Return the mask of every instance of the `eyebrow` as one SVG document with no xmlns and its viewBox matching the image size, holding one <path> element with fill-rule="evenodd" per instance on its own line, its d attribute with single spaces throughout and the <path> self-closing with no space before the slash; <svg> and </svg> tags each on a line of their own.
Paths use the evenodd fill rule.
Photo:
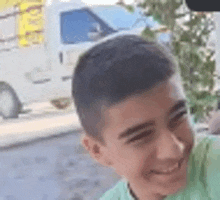
<svg viewBox="0 0 220 200">
<path fill-rule="evenodd" d="M 182 108 L 186 108 L 186 101 L 184 98 L 183 100 L 179 100 L 170 110 L 168 114 L 169 115 L 173 114 L 174 113 L 180 109 Z"/>
<path fill-rule="evenodd" d="M 136 125 L 133 127 L 131 127 L 121 133 L 118 137 L 118 139 L 121 139 L 127 137 L 144 128 L 155 125 L 155 121 L 151 120 L 150 121 L 140 124 Z M 169 114 L 170 115 L 172 114 L 181 108 L 186 107 L 186 100 L 180 100 L 170 109 Z"/>
<path fill-rule="evenodd" d="M 146 123 L 139 124 L 133 127 L 129 128 L 125 131 L 121 133 L 118 137 L 118 139 L 119 139 L 130 136 L 131 135 L 135 132 L 142 129 L 147 127 L 150 126 L 155 125 L 155 123 L 152 119 L 152 121 L 144 122 Z"/>
</svg>

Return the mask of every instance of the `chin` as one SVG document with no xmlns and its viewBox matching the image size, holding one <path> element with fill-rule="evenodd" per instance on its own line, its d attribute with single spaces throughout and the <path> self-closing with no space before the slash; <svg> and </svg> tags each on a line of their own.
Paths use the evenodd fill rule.
<svg viewBox="0 0 220 200">
<path fill-rule="evenodd" d="M 187 181 L 185 180 L 181 180 L 181 182 L 173 184 L 174 185 L 171 185 L 167 188 L 163 188 L 163 192 L 162 192 L 165 196 L 170 195 L 176 194 L 176 193 L 180 192 L 185 189 L 187 185 Z"/>
</svg>

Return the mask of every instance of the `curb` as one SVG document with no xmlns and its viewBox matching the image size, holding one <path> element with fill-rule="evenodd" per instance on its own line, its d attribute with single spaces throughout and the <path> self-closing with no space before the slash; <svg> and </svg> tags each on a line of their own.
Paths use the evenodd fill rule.
<svg viewBox="0 0 220 200">
<path fill-rule="evenodd" d="M 65 114 L 58 114 L 55 116 L 51 114 L 42 117 L 38 117 L 30 119 L 23 119 L 11 120 L 3 122 L 0 126 L 0 150 L 5 150 L 10 148 L 14 148 L 20 146 L 35 143 L 33 142 L 41 141 L 47 139 L 55 138 L 77 133 L 78 132 L 82 132 L 82 129 L 76 113 L 69 113 Z"/>
</svg>

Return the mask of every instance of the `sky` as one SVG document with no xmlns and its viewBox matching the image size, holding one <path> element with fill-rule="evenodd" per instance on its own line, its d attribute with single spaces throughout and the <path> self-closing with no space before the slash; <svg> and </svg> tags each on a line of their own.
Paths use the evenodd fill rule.
<svg viewBox="0 0 220 200">
<path fill-rule="evenodd" d="M 119 1 L 117 0 L 82 0 L 83 2 L 87 4 L 90 4 L 95 5 L 93 4 L 100 5 L 106 5 L 115 4 L 115 3 Z M 127 4 L 130 4 L 134 2 L 134 0 L 125 0 L 123 1 Z"/>
<path fill-rule="evenodd" d="M 71 1 L 75 2 L 75 1 L 79 2 L 83 2 L 89 5 L 113 5 L 117 3 L 119 1 L 117 0 L 46 0 L 47 2 L 47 4 L 52 4 L 50 3 L 58 1 L 65 2 L 73 2 Z M 130 4 L 134 2 L 134 0 L 125 0 L 124 1 L 126 4 Z M 1 2 L 2 0 L 0 0 L 0 4 L 1 6 Z M 5 1 L 9 1 L 10 0 L 3 0 Z M 12 0 L 10 1 L 15 1 L 16 0 Z"/>
</svg>

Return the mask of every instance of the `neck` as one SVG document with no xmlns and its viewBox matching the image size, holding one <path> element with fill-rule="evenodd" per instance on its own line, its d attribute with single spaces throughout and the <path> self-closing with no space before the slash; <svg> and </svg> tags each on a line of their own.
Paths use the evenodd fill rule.
<svg viewBox="0 0 220 200">
<path fill-rule="evenodd" d="M 147 198 L 145 193 L 142 197 L 142 195 L 137 195 L 131 188 L 130 184 L 128 182 L 127 186 L 131 195 L 134 199 L 135 200 L 149 200 L 147 199 L 152 200 L 163 200 L 167 197 L 166 196 L 158 195 L 160 194 L 151 195 L 147 195 Z"/>
</svg>

